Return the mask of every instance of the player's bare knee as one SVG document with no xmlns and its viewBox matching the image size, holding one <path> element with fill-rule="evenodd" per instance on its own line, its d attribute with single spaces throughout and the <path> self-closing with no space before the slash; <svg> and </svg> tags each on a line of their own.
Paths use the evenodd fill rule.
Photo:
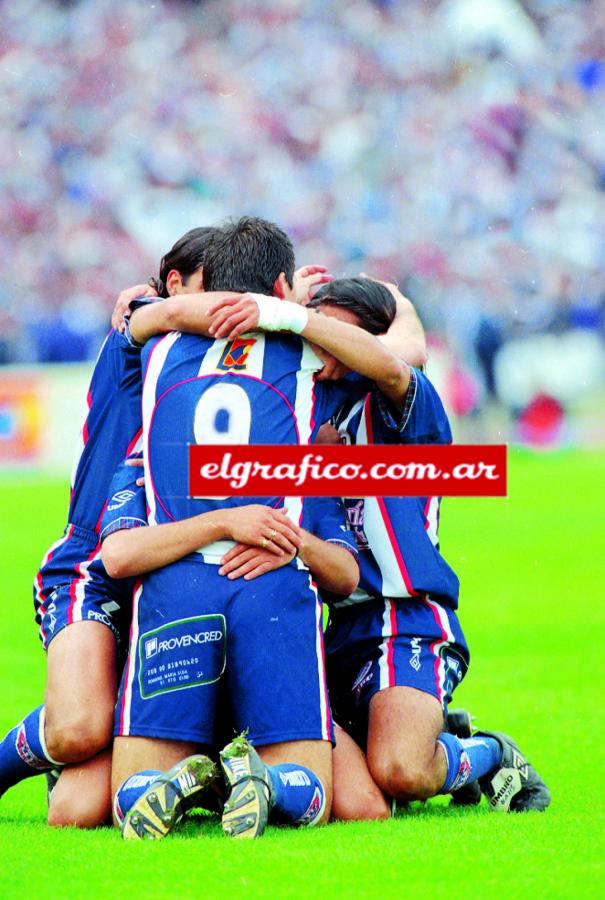
<svg viewBox="0 0 605 900">
<path fill-rule="evenodd" d="M 111 813 L 111 803 L 108 796 L 94 797 L 89 795 L 85 797 L 70 795 L 51 800 L 48 813 L 48 824 L 52 827 L 75 827 L 85 829 L 96 828 L 104 825 L 110 821 Z"/>
<path fill-rule="evenodd" d="M 430 768 L 415 760 L 406 761 L 402 760 L 384 760 L 371 771 L 378 785 L 387 795 L 404 800 L 423 800 L 435 795 L 440 787 L 435 784 L 435 778 Z"/>
<path fill-rule="evenodd" d="M 359 795 L 351 795 L 344 797 L 335 797 L 332 807 L 332 819 L 342 821 L 360 821 L 383 820 L 391 817 L 390 805 L 382 794 L 378 791 Z"/>
<path fill-rule="evenodd" d="M 85 715 L 77 715 L 64 722 L 57 722 L 47 721 L 45 732 L 46 744 L 49 755 L 54 759 L 63 763 L 76 763 L 90 758 L 104 749 L 110 744 L 112 737 L 112 716 L 99 713 L 94 715 L 87 711 Z"/>
</svg>

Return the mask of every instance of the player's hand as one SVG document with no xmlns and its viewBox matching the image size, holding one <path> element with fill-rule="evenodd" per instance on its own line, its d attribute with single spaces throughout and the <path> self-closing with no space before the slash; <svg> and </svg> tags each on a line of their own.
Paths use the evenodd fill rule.
<svg viewBox="0 0 605 900">
<path fill-rule="evenodd" d="M 281 558 L 295 554 L 302 543 L 302 533 L 300 528 L 287 517 L 284 509 L 275 509 L 259 504 L 248 505 L 224 510 L 230 537 L 239 543 L 259 548 Z M 228 560 L 232 551 L 223 558 Z"/>
<path fill-rule="evenodd" d="M 125 460 L 125 466 L 133 466 L 144 467 L 144 461 L 142 457 L 138 457 L 136 458 L 130 458 Z M 136 485 L 142 488 L 145 484 L 145 480 L 144 475 L 136 479 Z"/>
<path fill-rule="evenodd" d="M 259 306 L 250 294 L 244 294 L 239 296 L 222 300 L 210 307 L 209 314 L 211 318 L 209 333 L 216 338 L 225 338 L 233 340 L 245 332 L 258 330 L 259 318 Z"/>
<path fill-rule="evenodd" d="M 294 553 L 278 557 L 268 551 L 253 547 L 239 544 L 223 557 L 219 574 L 226 576 L 230 581 L 242 577 L 246 580 L 251 580 L 263 574 L 287 565 L 294 557 Z"/>
<path fill-rule="evenodd" d="M 313 289 L 320 285 L 334 280 L 334 276 L 330 275 L 325 266 L 315 265 L 307 265 L 296 270 L 294 274 L 293 285 L 295 293 L 294 301 L 298 303 L 304 305 L 310 300 L 313 294 Z"/>
<path fill-rule="evenodd" d="M 113 328 L 118 331 L 123 332 L 125 328 L 124 319 L 124 315 L 129 309 L 130 303 L 135 299 L 141 297 L 151 297 L 158 296 L 156 290 L 148 284 L 138 284 L 121 292 L 118 297 L 112 315 L 111 323 Z"/>
</svg>

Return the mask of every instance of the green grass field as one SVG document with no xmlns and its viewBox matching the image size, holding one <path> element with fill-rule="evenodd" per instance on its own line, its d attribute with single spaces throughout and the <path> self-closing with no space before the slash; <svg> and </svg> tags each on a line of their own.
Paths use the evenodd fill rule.
<svg viewBox="0 0 605 900">
<path fill-rule="evenodd" d="M 473 656 L 469 673 L 454 702 L 469 706 L 480 725 L 510 731 L 550 785 L 554 800 L 547 813 L 505 816 L 488 813 L 485 805 L 469 810 L 450 809 L 445 798 L 414 806 L 385 823 L 334 825 L 307 833 L 271 827 L 259 842 L 237 842 L 224 839 L 213 819 L 201 820 L 164 842 L 127 844 L 110 828 L 88 833 L 50 830 L 45 824 L 45 782 L 34 777 L 6 794 L 0 801 L 0 897 L 95 897 L 99 896 L 194 897 L 458 897 L 605 897 L 603 862 L 605 822 L 600 792 L 604 775 L 603 658 L 605 560 L 601 504 L 605 479 L 605 455 L 574 452 L 539 456 L 510 451 L 509 499 L 451 499 L 444 503 L 441 535 L 445 556 L 458 571 L 462 582 L 461 618 Z M 41 701 L 44 679 L 44 660 L 32 619 L 30 584 L 44 550 L 62 531 L 67 491 L 61 482 L 20 477 L 0 480 L 0 570 L 4 611 L 0 734 Z"/>
</svg>

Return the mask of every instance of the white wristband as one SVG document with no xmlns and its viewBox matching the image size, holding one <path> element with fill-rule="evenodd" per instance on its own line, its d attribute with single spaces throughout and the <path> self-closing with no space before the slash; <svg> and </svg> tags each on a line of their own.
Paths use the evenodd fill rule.
<svg viewBox="0 0 605 900">
<path fill-rule="evenodd" d="M 308 323 L 308 312 L 306 308 L 293 302 L 258 294 L 251 294 L 257 304 L 259 311 L 259 328 L 265 331 L 288 331 L 299 335 Z"/>
</svg>

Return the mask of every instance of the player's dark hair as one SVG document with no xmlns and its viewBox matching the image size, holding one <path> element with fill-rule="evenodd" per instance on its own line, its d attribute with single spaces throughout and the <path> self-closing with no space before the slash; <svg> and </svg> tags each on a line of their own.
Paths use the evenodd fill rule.
<svg viewBox="0 0 605 900">
<path fill-rule="evenodd" d="M 260 218 L 243 217 L 238 220 L 227 223 L 210 243 L 204 260 L 204 288 L 210 291 L 222 290 L 247 291 L 272 295 L 276 279 L 283 272 L 289 285 L 292 287 L 295 263 L 295 257 L 292 244 L 286 233 L 273 223 Z"/>
<path fill-rule="evenodd" d="M 310 309 L 328 305 L 348 309 L 359 317 L 363 328 L 373 334 L 385 334 L 392 322 L 396 313 L 396 302 L 390 291 L 382 284 L 369 278 L 359 277 L 339 279 L 321 286 L 307 305 Z"/>
<path fill-rule="evenodd" d="M 183 235 L 163 257 L 160 263 L 158 278 L 149 278 L 149 284 L 157 290 L 159 297 L 168 298 L 168 291 L 166 283 L 169 272 L 174 269 L 179 272 L 184 281 L 205 263 L 205 256 L 209 243 L 216 234 L 220 232 L 220 228 L 207 226 L 195 228 Z"/>
</svg>

